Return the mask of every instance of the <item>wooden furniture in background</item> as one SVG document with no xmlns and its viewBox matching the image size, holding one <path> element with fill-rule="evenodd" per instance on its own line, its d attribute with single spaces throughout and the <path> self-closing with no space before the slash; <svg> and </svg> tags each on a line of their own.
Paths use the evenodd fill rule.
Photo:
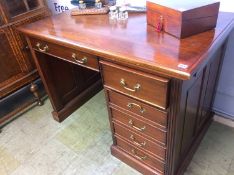
<svg viewBox="0 0 234 175">
<path fill-rule="evenodd" d="M 31 90 L 37 100 L 39 105 L 41 104 L 41 100 L 38 94 L 36 84 L 32 83 L 40 77 L 39 76 L 37 71 L 33 60 L 27 43 L 23 35 L 19 33 L 16 29 L 19 26 L 33 22 L 43 18 L 49 15 L 50 13 L 43 0 L 1 0 L 0 3 L 0 99 L 1 105 L 5 106 L 7 104 L 3 104 L 7 99 L 10 95 L 12 95 L 21 88 L 31 83 L 32 85 Z M 0 109 L 0 124 L 8 120 L 15 114 L 21 110 L 25 103 L 24 99 L 20 105 L 6 112 L 6 109 Z M 28 103 L 26 106 L 30 105 Z"/>
<path fill-rule="evenodd" d="M 91 88 L 98 87 L 94 82 L 100 83 L 99 74 L 91 71 L 101 72 L 102 80 L 104 85 L 113 139 L 112 154 L 144 174 L 179 175 L 183 174 L 202 138 L 212 120 L 213 113 L 211 107 L 219 73 L 225 51 L 225 47 L 229 34 L 233 28 L 233 15 L 228 13 L 220 13 L 216 29 L 209 31 L 181 40 L 165 33 L 157 33 L 151 26 L 147 26 L 146 14 L 130 14 L 128 21 L 124 23 L 114 23 L 108 19 L 108 15 L 71 17 L 69 13 L 48 18 L 20 28 L 26 36 L 36 64 L 53 106 L 55 119 L 61 121 L 84 102 L 80 95 L 84 97 L 89 94 L 83 91 L 76 90 L 78 86 L 82 86 L 85 81 L 90 80 Z M 79 77 L 75 75 L 78 70 Z M 86 72 L 90 72 L 88 77 Z"/>
</svg>

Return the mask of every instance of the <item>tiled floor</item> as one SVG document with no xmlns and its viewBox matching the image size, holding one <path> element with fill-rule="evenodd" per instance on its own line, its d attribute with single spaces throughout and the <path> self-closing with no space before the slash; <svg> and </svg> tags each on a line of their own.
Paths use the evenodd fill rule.
<svg viewBox="0 0 234 175">
<path fill-rule="evenodd" d="M 36 107 L 26 113 L 22 116 L 5 127 L 0 135 L 0 175 L 90 175 L 137 175 L 139 173 L 110 155 L 110 146 L 112 142 L 111 135 L 109 127 L 107 111 L 105 106 L 104 95 L 102 91 L 75 112 L 66 120 L 60 124 L 54 121 L 51 116 L 52 109 L 48 99 L 42 107 Z M 225 126 L 217 123 L 213 123 L 193 159 L 185 175 L 234 175 L 234 129 Z"/>
</svg>

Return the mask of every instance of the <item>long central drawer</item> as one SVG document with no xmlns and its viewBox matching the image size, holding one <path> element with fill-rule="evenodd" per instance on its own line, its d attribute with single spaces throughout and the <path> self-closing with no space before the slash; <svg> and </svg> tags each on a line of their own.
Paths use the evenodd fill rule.
<svg viewBox="0 0 234 175">
<path fill-rule="evenodd" d="M 90 54 L 86 53 L 70 48 L 62 46 L 52 43 L 43 41 L 36 39 L 30 38 L 30 41 L 33 49 L 40 52 L 51 55 L 58 58 L 69 62 L 74 63 L 86 68 L 94 70 L 99 72 L 99 68 L 98 57 L 95 56 Z"/>
</svg>

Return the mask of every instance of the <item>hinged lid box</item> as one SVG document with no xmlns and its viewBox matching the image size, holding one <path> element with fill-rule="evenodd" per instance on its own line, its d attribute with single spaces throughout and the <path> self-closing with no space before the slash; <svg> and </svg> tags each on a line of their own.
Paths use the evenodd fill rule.
<svg viewBox="0 0 234 175">
<path fill-rule="evenodd" d="M 184 38 L 196 34 L 215 28 L 216 26 L 219 10 L 220 2 L 213 0 L 198 0 L 194 1 L 190 0 L 147 0 L 147 23 L 152 26 L 156 28 L 161 30 L 160 25 L 164 31 L 179 38 Z"/>
</svg>

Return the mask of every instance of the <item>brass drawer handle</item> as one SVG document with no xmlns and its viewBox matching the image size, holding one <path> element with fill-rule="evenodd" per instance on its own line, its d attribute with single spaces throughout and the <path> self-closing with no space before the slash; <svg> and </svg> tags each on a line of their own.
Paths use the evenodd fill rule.
<svg viewBox="0 0 234 175">
<path fill-rule="evenodd" d="M 39 51 L 44 52 L 48 52 L 49 48 L 48 45 L 45 45 L 44 48 L 41 48 L 41 44 L 39 43 L 37 43 L 36 46 Z"/>
<path fill-rule="evenodd" d="M 127 107 L 131 109 L 134 107 L 132 106 L 135 106 L 139 108 L 140 108 L 140 112 L 143 114 L 146 110 L 141 106 L 135 103 L 128 103 Z"/>
<path fill-rule="evenodd" d="M 132 149 L 132 152 L 135 157 L 140 160 L 146 160 L 147 158 L 147 156 L 141 156 L 137 155 L 136 151 L 134 150 L 136 149 Z"/>
<path fill-rule="evenodd" d="M 72 56 L 72 57 L 77 63 L 82 64 L 86 64 L 88 60 L 87 57 L 84 57 L 80 60 L 77 59 L 77 54 L 73 53 Z"/>
<path fill-rule="evenodd" d="M 120 80 L 120 83 L 123 87 L 125 89 L 132 92 L 135 92 L 139 90 L 141 86 L 139 83 L 136 84 L 133 89 L 128 87 L 127 88 L 127 84 L 123 78 Z"/>
<path fill-rule="evenodd" d="M 132 134 L 131 134 L 130 138 L 133 142 L 134 144 L 140 147 L 142 147 L 146 146 L 146 142 L 145 141 L 141 143 L 137 142 Z"/>
<path fill-rule="evenodd" d="M 146 128 L 146 126 L 144 126 L 141 128 L 135 126 L 132 119 L 130 119 L 129 122 L 130 125 L 135 129 L 141 132 L 143 132 Z"/>
</svg>

